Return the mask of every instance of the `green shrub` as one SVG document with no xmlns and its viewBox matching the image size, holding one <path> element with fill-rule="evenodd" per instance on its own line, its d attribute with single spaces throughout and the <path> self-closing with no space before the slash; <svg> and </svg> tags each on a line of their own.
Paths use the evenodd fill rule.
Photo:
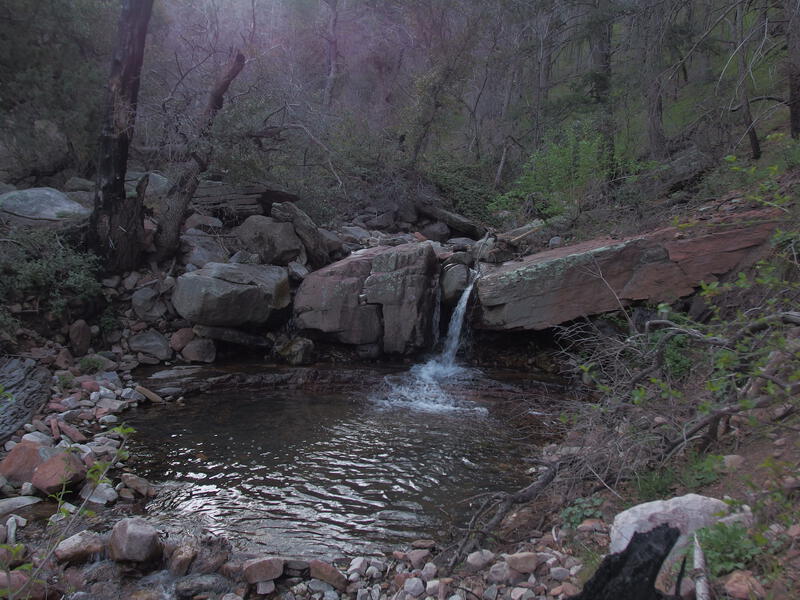
<svg viewBox="0 0 800 600">
<path fill-rule="evenodd" d="M 744 525 L 738 522 L 729 524 L 719 522 L 712 526 L 701 529 L 697 533 L 698 539 L 705 555 L 708 571 L 715 577 L 725 574 L 737 569 L 743 569 L 762 552 L 760 545 L 753 539 Z"/>
<path fill-rule="evenodd" d="M 489 212 L 489 203 L 495 194 L 491 186 L 482 180 L 479 166 L 458 162 L 450 158 L 437 157 L 425 171 L 425 175 L 452 204 L 456 211 L 470 218 L 483 222 L 491 222 L 491 216 Z"/>
<path fill-rule="evenodd" d="M 583 497 L 575 499 L 572 504 L 562 510 L 561 517 L 565 525 L 571 529 L 576 529 L 585 519 L 592 518 L 602 518 L 602 513 L 599 509 L 603 501 L 601 497 Z"/>
<path fill-rule="evenodd" d="M 37 313 L 51 313 L 58 317 L 69 317 L 68 309 L 71 302 L 83 302 L 99 295 L 101 288 L 96 276 L 100 261 L 95 255 L 76 249 L 60 236 L 52 231 L 13 232 L 4 246 L 0 261 L 0 306 L 31 300 Z M 8 334 L 18 324 L 5 307 L 0 315 L 0 328 Z"/>
<path fill-rule="evenodd" d="M 664 468 L 645 472 L 638 475 L 635 484 L 637 492 L 637 496 L 640 502 L 647 502 L 664 499 L 670 495 L 675 484 L 676 478 L 674 470 L 669 468 Z"/>
</svg>

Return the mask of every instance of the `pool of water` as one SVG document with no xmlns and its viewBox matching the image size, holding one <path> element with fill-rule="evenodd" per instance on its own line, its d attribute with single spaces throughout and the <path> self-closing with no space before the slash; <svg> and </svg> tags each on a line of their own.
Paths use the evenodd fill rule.
<svg viewBox="0 0 800 600">
<path fill-rule="evenodd" d="M 521 463 L 525 451 L 489 409 L 465 410 L 465 403 L 459 403 L 458 410 L 418 410 L 414 403 L 381 401 L 373 388 L 345 393 L 293 390 L 253 390 L 217 392 L 187 397 L 184 405 L 171 404 L 132 411 L 125 420 L 138 430 L 132 442 L 135 472 L 165 486 L 162 492 L 148 506 L 148 513 L 169 531 L 224 531 L 239 548 L 297 557 L 326 557 L 383 552 L 419 537 L 446 537 L 455 525 L 463 524 L 470 512 L 469 498 L 485 492 L 516 489 L 524 484 Z"/>
</svg>

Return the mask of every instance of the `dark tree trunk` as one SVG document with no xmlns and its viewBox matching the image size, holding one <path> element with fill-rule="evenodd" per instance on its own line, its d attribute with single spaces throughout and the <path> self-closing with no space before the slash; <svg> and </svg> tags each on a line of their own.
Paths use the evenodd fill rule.
<svg viewBox="0 0 800 600">
<path fill-rule="evenodd" d="M 90 243 L 103 260 L 107 272 L 121 272 L 134 269 L 138 266 L 142 251 L 143 226 L 141 196 L 127 198 L 125 188 L 125 180 L 129 146 L 133 136 L 142 63 L 147 31 L 154 0 L 124 0 L 118 30 L 117 46 L 112 61 L 105 120 L 100 140 L 100 152 L 97 189 L 89 236 Z"/>
<path fill-rule="evenodd" d="M 613 108 L 610 95 L 612 72 L 611 54 L 613 17 L 609 0 L 595 0 L 594 9 L 594 21 L 591 25 L 593 34 L 591 44 L 592 80 L 593 78 L 592 96 L 600 111 L 599 120 L 599 131 L 601 136 L 600 161 L 606 183 L 610 184 L 616 177 L 614 133 Z"/>
<path fill-rule="evenodd" d="M 330 10 L 326 36 L 327 46 L 327 73 L 323 96 L 323 105 L 326 109 L 330 108 L 333 102 L 334 94 L 334 90 L 339 75 L 338 62 L 339 58 L 338 43 L 338 21 L 339 17 L 338 8 L 338 0 L 325 0 Z"/>
<path fill-rule="evenodd" d="M 741 5 L 737 7 L 737 35 L 738 57 L 740 89 L 742 97 L 742 112 L 743 122 L 750 142 L 752 159 L 756 160 L 761 157 L 761 151 L 760 144 L 754 121 L 752 115 L 747 87 L 748 71 L 746 52 L 747 53 L 746 35 L 744 23 L 744 14 L 745 8 Z"/>
<path fill-rule="evenodd" d="M 200 177 L 208 168 L 213 148 L 209 146 L 203 154 L 195 153 L 176 183 L 168 194 L 165 212 L 160 219 L 155 241 L 157 252 L 156 258 L 160 261 L 171 257 L 178 251 L 180 242 L 180 231 L 190 203 L 199 184 Z M 238 50 L 233 58 L 212 89 L 203 117 L 203 125 L 198 135 L 200 140 L 207 138 L 216 115 L 223 106 L 224 97 L 232 83 L 245 66 L 245 56 Z"/>
<path fill-rule="evenodd" d="M 795 0 L 784 0 L 787 25 L 787 69 L 789 93 L 790 127 L 791 135 L 794 139 L 800 139 L 800 4 Z"/>
</svg>

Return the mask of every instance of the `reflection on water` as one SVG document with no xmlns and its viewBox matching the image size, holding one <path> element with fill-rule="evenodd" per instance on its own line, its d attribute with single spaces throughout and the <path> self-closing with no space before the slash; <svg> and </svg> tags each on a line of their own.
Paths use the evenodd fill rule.
<svg viewBox="0 0 800 600">
<path fill-rule="evenodd" d="M 348 397 L 298 391 L 214 393 L 188 399 L 185 406 L 154 407 L 130 413 L 129 423 L 138 430 L 133 442 L 137 473 L 157 482 L 168 482 L 164 490 L 147 508 L 169 530 L 226 530 L 237 545 L 289 556 L 327 556 L 384 551 L 403 541 L 446 533 L 454 519 L 466 515 L 469 506 L 460 501 L 486 491 L 517 488 L 521 483 L 512 444 L 503 440 L 502 427 L 485 414 L 465 412 L 435 414 L 373 404 L 364 395 Z"/>
</svg>

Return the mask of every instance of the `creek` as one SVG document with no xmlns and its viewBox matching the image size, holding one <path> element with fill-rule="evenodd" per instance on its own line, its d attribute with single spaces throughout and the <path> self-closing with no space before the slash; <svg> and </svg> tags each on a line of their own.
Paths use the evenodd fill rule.
<svg viewBox="0 0 800 600">
<path fill-rule="evenodd" d="M 183 405 L 171 404 L 132 411 L 126 420 L 137 430 L 132 446 L 136 472 L 163 486 L 163 490 L 147 507 L 148 515 L 169 532 L 223 532 L 238 548 L 302 558 L 381 553 L 421 537 L 443 538 L 464 522 L 472 510 L 468 499 L 485 492 L 516 489 L 525 483 L 522 461 L 527 451 L 515 439 L 515 431 L 493 414 L 492 403 L 480 390 L 504 387 L 481 373 L 456 365 L 455 358 L 469 291 L 465 293 L 453 316 L 442 354 L 407 371 L 374 371 L 368 381 L 345 390 L 252 388 L 223 390 L 187 396 Z"/>
</svg>

